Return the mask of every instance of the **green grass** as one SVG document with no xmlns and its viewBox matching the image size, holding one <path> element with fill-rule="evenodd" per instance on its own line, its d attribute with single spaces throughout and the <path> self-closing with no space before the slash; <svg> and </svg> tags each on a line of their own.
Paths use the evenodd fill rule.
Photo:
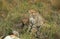
<svg viewBox="0 0 60 39">
<path fill-rule="evenodd" d="M 26 1 L 24 0 L 22 1 L 21 0 L 16 0 L 15 1 L 14 0 L 12 1 L 12 0 L 2 1 L 2 0 L 0 1 L 0 36 L 5 35 L 5 34 L 8 34 L 10 30 L 13 30 L 14 29 L 16 30 L 14 26 L 15 23 L 18 23 L 19 21 L 21 21 L 20 19 L 23 18 L 24 16 L 22 15 L 27 14 L 28 15 L 28 11 L 29 9 L 35 9 L 38 10 L 42 16 L 45 19 L 45 24 L 44 24 L 44 27 L 42 27 L 41 31 L 44 34 L 44 36 L 48 36 L 48 39 L 54 39 L 55 38 L 54 35 L 56 32 L 60 32 L 60 13 L 57 11 L 56 10 L 55 7 L 52 7 L 52 6 L 48 7 L 49 6 L 49 3 L 46 4 L 42 2 L 29 3 L 29 1 L 26 0 Z M 21 34 L 20 37 L 21 37 L 21 39 L 30 39 L 31 36 L 30 36 L 30 34 L 29 34 L 24 31 L 23 31 L 24 34 Z M 56 14 L 55 12 L 57 12 Z M 1 14 L 2 12 L 3 14 Z M 54 11 L 52 12 L 52 11 Z M 3 15 L 3 14 L 5 14 Z M 52 7 L 52 8 L 51 8 Z M 2 34 L 1 34 L 2 33 Z M 59 33 L 58 34 L 59 34 Z"/>
</svg>

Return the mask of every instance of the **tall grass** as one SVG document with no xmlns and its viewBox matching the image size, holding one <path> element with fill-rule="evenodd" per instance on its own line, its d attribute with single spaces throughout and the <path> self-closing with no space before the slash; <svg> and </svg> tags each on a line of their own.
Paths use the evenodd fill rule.
<svg viewBox="0 0 60 39">
<path fill-rule="evenodd" d="M 60 31 L 59 32 L 60 28 L 60 12 L 56 11 L 55 12 L 55 8 L 49 5 L 51 4 L 47 3 L 47 4 L 44 2 L 42 2 L 38 0 L 34 2 L 31 2 L 27 0 L 26 1 L 24 0 L 1 0 L 0 3 L 0 36 L 5 35 L 7 35 L 10 31 L 15 29 L 16 31 L 16 27 L 14 25 L 20 21 L 22 20 L 20 20 L 23 16 L 24 18 L 23 14 L 28 14 L 28 10 L 31 9 L 35 9 L 39 11 L 42 16 L 45 20 L 45 22 L 44 27 L 43 25 L 41 29 L 40 30 L 42 31 L 40 31 L 43 35 L 44 38 L 49 39 L 54 39 L 54 37 L 55 39 L 54 34 L 58 33 L 56 34 L 58 35 Z M 24 32 L 20 34 L 21 39 L 31 39 L 31 38 L 30 34 L 25 31 L 26 32 L 22 31 Z M 31 1 L 32 1 L 33 0 L 31 0 Z M 51 7 L 52 7 L 52 8 L 51 9 Z M 56 12 L 57 12 L 57 13 L 56 14 Z M 18 29 L 18 28 L 17 27 L 17 29 Z M 23 35 L 23 33 L 24 33 L 24 34 Z M 58 37 L 57 36 L 57 38 L 58 38 Z"/>
</svg>

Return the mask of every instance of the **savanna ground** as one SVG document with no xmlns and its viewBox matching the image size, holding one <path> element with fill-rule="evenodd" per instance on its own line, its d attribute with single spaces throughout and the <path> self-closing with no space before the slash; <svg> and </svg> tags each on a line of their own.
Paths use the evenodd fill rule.
<svg viewBox="0 0 60 39">
<path fill-rule="evenodd" d="M 21 23 L 21 18 L 22 20 L 25 16 L 24 14 L 27 14 L 28 15 L 28 11 L 29 9 L 33 9 L 37 10 L 44 19 L 44 23 L 45 21 L 44 25 L 45 26 L 41 28 L 41 33 L 43 33 L 45 38 L 46 39 L 60 39 L 60 7 L 59 3 L 60 5 L 60 0 L 0 0 L 0 36 L 8 35 L 7 34 L 11 31 L 9 30 L 16 30 L 20 31 L 20 38 L 23 39 L 30 39 L 30 37 L 31 37 L 29 33 L 26 32 L 26 27 L 25 27 L 22 29 L 21 29 L 15 25 L 19 25 L 17 24 Z M 27 16 L 26 16 L 26 17 L 27 17 Z"/>
</svg>

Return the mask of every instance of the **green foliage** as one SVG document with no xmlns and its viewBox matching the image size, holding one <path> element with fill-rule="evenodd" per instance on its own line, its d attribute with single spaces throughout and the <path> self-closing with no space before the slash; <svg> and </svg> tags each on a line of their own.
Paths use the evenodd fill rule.
<svg viewBox="0 0 60 39">
<path fill-rule="evenodd" d="M 30 39 L 30 37 L 29 33 L 24 33 L 26 34 L 22 34 L 21 37 L 20 35 L 21 39 Z"/>
</svg>

